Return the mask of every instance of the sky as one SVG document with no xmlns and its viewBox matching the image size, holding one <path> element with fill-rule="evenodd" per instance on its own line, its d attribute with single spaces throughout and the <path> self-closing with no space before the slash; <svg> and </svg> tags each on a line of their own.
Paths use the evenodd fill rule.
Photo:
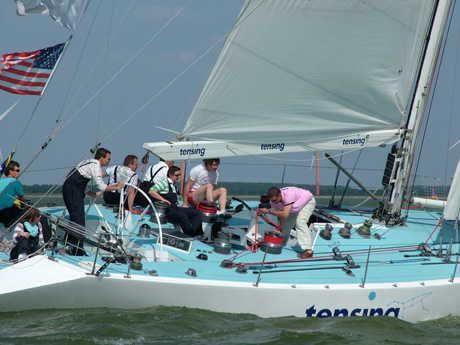
<svg viewBox="0 0 460 345">
<path fill-rule="evenodd" d="M 135 154 L 140 158 L 146 153 L 141 144 L 147 142 L 173 140 L 175 135 L 161 130 L 155 126 L 171 129 L 178 132 L 182 130 L 226 34 L 231 28 L 243 4 L 244 0 L 195 0 L 190 2 L 171 25 L 161 30 L 188 2 L 184 0 L 101 1 L 93 0 L 62 59 L 23 136 L 23 131 L 39 98 L 35 96 L 18 96 L 0 90 L 0 115 L 18 100 L 18 104 L 0 123 L 0 149 L 4 159 L 17 144 L 17 152 L 14 158 L 23 166 L 31 164 L 21 177 L 23 184 L 48 184 L 61 183 L 69 169 L 80 161 L 90 157 L 89 150 L 99 141 L 112 152 L 112 163 L 120 165 L 127 154 Z M 420 164 L 419 175 L 430 177 L 425 181 L 435 181 L 451 178 L 460 156 L 460 144 L 446 153 L 448 147 L 460 140 L 459 89 L 457 71 L 460 8 L 457 7 L 433 104 L 429 122 L 431 129 L 424 142 L 424 162 Z M 219 169 L 220 181 L 259 182 L 316 184 L 316 170 L 312 160 L 315 153 L 306 153 L 268 157 L 224 158 Z M 0 54 L 37 50 L 66 41 L 71 33 L 47 16 L 35 14 L 18 17 L 14 0 L 2 0 L 0 4 Z M 379 187 L 389 148 L 363 151 L 356 169 L 356 177 L 370 189 Z M 333 185 L 336 175 L 336 168 L 323 158 L 320 162 L 320 184 Z M 46 137 L 52 133 L 57 120 L 62 118 L 62 125 L 50 144 L 35 158 Z M 352 171 L 359 153 L 343 155 L 342 164 Z M 337 184 L 343 185 L 348 181 L 341 173 Z M 158 159 L 150 153 L 150 163 L 156 163 Z M 110 81 L 108 85 L 101 91 L 103 85 Z"/>
</svg>

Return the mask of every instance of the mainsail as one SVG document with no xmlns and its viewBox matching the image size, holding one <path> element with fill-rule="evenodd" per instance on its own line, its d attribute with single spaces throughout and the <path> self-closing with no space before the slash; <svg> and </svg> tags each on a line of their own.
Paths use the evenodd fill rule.
<svg viewBox="0 0 460 345">
<path fill-rule="evenodd" d="M 365 145 L 375 146 L 396 141 L 409 101 L 433 9 L 436 1 L 400 0 L 346 1 L 340 0 L 318 1 L 259 1 L 246 2 L 196 105 L 182 133 L 186 137 L 235 142 L 259 143 L 276 142 L 301 143 L 312 150 L 331 149 L 343 149 Z"/>
<path fill-rule="evenodd" d="M 264 147 L 284 145 L 291 150 L 285 152 L 328 150 L 342 150 L 379 146 L 399 140 L 414 88 L 436 1 L 400 0 L 345 1 L 341 0 L 315 1 L 291 0 L 282 1 L 264 0 L 247 0 L 229 36 L 182 133 L 191 142 L 169 145 L 170 153 L 164 150 L 169 144 L 148 143 L 143 146 L 163 158 L 193 158 L 194 154 L 187 157 L 178 154 L 178 149 L 204 147 L 205 143 L 192 141 L 196 139 L 210 140 L 221 145 L 218 156 L 276 153 L 280 150 L 263 150 Z"/>
</svg>

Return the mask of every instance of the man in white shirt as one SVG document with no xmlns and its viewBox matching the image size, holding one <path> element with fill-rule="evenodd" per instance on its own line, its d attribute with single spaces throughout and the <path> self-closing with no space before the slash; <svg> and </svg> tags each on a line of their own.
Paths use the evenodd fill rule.
<svg viewBox="0 0 460 345">
<path fill-rule="evenodd" d="M 126 183 L 137 186 L 138 182 L 138 177 L 136 171 L 138 167 L 138 158 L 134 155 L 127 155 L 124 160 L 123 166 L 113 166 L 103 171 L 103 177 L 109 176 L 108 185 L 116 185 L 119 181 L 123 181 Z M 118 205 L 120 201 L 120 192 L 115 190 L 115 191 L 104 192 L 103 196 L 105 204 L 114 205 Z M 123 189 L 129 188 L 128 193 L 124 192 L 124 196 L 126 200 L 125 201 L 125 208 L 132 212 L 133 208 L 134 199 L 137 191 L 133 188 L 124 186 L 126 187 Z"/>
<path fill-rule="evenodd" d="M 124 181 L 119 181 L 116 185 L 110 186 L 106 185 L 102 179 L 102 171 L 101 167 L 109 165 L 111 157 L 111 152 L 103 148 L 99 148 L 96 152 L 94 159 L 90 159 L 82 162 L 69 173 L 62 187 L 62 191 L 64 202 L 69 213 L 69 220 L 85 227 L 84 197 L 87 185 L 92 179 L 97 187 L 100 191 L 107 191 L 118 190 L 123 187 Z M 84 255 L 76 237 L 69 235 L 68 242 L 74 246 L 76 255 Z M 86 194 L 92 197 L 97 197 L 97 194 L 88 190 Z"/>
<path fill-rule="evenodd" d="M 174 165 L 174 161 L 166 161 L 160 158 L 160 162 L 156 164 L 151 166 L 146 172 L 144 176 L 143 180 L 138 187 L 148 195 L 152 202 L 155 200 L 149 193 L 150 189 L 157 183 L 168 178 L 168 169 Z M 135 204 L 144 207 L 148 206 L 149 202 L 141 193 L 137 193 L 135 201 Z"/>
</svg>

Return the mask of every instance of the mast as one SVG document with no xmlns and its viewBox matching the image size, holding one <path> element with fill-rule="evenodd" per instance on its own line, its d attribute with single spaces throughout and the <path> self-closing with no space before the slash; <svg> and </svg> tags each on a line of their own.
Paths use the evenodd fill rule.
<svg viewBox="0 0 460 345">
<path fill-rule="evenodd" d="M 391 187 L 391 193 L 389 199 L 385 204 L 383 214 L 388 212 L 398 218 L 405 199 L 405 195 L 409 180 L 419 132 L 429 96 L 431 85 L 436 67 L 446 25 L 452 4 L 452 0 L 439 0 L 434 7 L 431 28 L 426 37 L 427 43 L 425 47 L 425 53 L 422 57 L 418 82 L 414 94 L 405 129 L 399 149 L 393 150 L 394 155 L 390 156 L 387 165 L 387 169 L 391 169 L 391 174 L 384 174 L 389 177 L 388 186 Z"/>
</svg>

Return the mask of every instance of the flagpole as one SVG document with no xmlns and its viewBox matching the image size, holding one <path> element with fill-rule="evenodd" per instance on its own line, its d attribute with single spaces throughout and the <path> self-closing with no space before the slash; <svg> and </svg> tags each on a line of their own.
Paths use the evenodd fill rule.
<svg viewBox="0 0 460 345">
<path fill-rule="evenodd" d="M 71 41 L 73 37 L 73 34 L 71 34 L 69 38 L 65 43 L 65 45 L 50 75 L 40 96 L 40 100 L 47 88 L 49 83 L 54 75 L 55 72 L 61 60 L 67 49 L 67 48 Z"/>
</svg>

